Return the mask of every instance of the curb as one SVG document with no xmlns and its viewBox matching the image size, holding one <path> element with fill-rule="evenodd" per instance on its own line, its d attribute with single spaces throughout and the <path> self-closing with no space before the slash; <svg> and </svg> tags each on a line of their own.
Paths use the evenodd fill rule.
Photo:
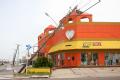
<svg viewBox="0 0 120 80">
<path fill-rule="evenodd" d="M 32 75 L 31 78 L 49 78 L 51 76 L 47 75 Z"/>
</svg>

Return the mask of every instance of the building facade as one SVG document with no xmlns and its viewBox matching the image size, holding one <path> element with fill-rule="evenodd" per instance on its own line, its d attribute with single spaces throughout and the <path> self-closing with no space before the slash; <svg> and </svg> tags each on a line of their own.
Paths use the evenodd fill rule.
<svg viewBox="0 0 120 80">
<path fill-rule="evenodd" d="M 65 16 L 64 18 L 59 21 L 62 22 L 62 27 L 58 29 L 55 33 L 54 32 L 55 29 L 56 31 L 56 27 L 50 25 L 46 28 L 42 34 L 38 36 L 38 48 L 40 48 L 40 47 L 45 40 L 47 40 L 45 45 L 44 46 L 41 50 L 41 52 L 45 55 L 43 56 L 50 57 L 53 61 L 55 66 L 60 67 L 71 67 L 90 66 L 120 66 L 120 22 L 93 22 L 92 19 L 92 15 L 90 14 L 84 13 L 80 15 L 78 15 L 74 10 L 69 16 Z M 46 35 L 52 34 L 53 32 L 55 34 L 53 35 L 48 40 L 48 36 Z"/>
</svg>

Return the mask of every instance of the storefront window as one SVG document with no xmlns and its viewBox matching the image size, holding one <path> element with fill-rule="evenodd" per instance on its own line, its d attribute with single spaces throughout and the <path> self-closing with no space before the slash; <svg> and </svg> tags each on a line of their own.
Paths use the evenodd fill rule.
<svg viewBox="0 0 120 80">
<path fill-rule="evenodd" d="M 64 53 L 61 53 L 57 54 L 57 59 L 56 60 L 57 64 L 55 65 L 59 66 L 63 66 L 64 64 Z"/>
<path fill-rule="evenodd" d="M 95 65 L 95 67 L 98 63 L 98 53 L 96 52 L 82 52 L 81 55 L 81 64 L 86 65 Z"/>
<path fill-rule="evenodd" d="M 83 52 L 81 54 L 81 64 L 86 65 L 87 65 L 87 53 Z"/>
<path fill-rule="evenodd" d="M 94 52 L 89 52 L 88 55 L 88 65 L 97 65 L 98 63 L 98 53 Z"/>
<path fill-rule="evenodd" d="M 52 55 L 52 60 L 54 65 L 56 66 L 56 54 Z"/>
<path fill-rule="evenodd" d="M 98 53 L 94 52 L 93 51 L 92 56 L 93 65 L 97 65 L 98 63 Z"/>
<path fill-rule="evenodd" d="M 105 62 L 106 66 L 108 66 L 113 64 L 113 59 L 112 61 L 113 57 L 112 53 L 108 52 L 106 52 L 105 55 Z"/>
<path fill-rule="evenodd" d="M 120 65 L 120 52 L 106 52 L 105 55 L 105 65 L 107 66 L 116 65 Z"/>
<path fill-rule="evenodd" d="M 61 65 L 64 65 L 64 53 L 62 53 L 61 56 Z"/>
<path fill-rule="evenodd" d="M 117 57 L 116 61 L 117 65 L 120 65 L 120 52 L 117 52 L 116 59 Z"/>
</svg>

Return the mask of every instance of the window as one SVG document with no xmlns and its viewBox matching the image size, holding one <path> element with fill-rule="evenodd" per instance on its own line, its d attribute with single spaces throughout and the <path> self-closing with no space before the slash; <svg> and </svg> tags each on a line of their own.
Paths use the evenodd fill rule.
<svg viewBox="0 0 120 80">
<path fill-rule="evenodd" d="M 75 56 L 72 56 L 72 60 L 73 62 L 75 58 L 73 57 Z"/>
<path fill-rule="evenodd" d="M 51 30 L 47 32 L 50 34 L 54 32 L 54 31 L 55 30 Z"/>
<path fill-rule="evenodd" d="M 69 18 L 68 21 L 68 23 L 73 23 L 73 22 L 72 18 Z"/>
<path fill-rule="evenodd" d="M 92 54 L 92 60 L 91 61 L 92 65 L 97 65 L 98 63 L 98 53 L 94 52 Z"/>
<path fill-rule="evenodd" d="M 64 53 L 61 54 L 61 59 L 64 60 Z"/>
<path fill-rule="evenodd" d="M 82 18 L 81 17 L 80 22 L 89 22 L 89 19 L 87 18 Z"/>
<path fill-rule="evenodd" d="M 96 65 L 94 66 L 98 65 L 98 53 L 96 52 L 82 52 L 81 55 L 81 64 L 86 65 Z"/>
<path fill-rule="evenodd" d="M 119 56 L 120 56 L 119 52 L 106 52 L 105 55 L 105 64 L 106 66 L 115 65 L 120 65 L 120 60 Z"/>
<path fill-rule="evenodd" d="M 38 41 L 41 40 L 42 37 L 40 35 L 38 38 Z"/>
</svg>

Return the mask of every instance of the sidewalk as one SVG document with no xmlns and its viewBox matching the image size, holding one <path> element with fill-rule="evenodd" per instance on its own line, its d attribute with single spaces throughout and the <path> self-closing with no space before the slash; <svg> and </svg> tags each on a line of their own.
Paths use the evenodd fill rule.
<svg viewBox="0 0 120 80">
<path fill-rule="evenodd" d="M 57 69 L 52 72 L 51 78 L 73 78 L 88 77 L 116 77 L 120 76 L 120 67 L 110 67 L 108 68 L 73 68 L 61 69 Z"/>
<path fill-rule="evenodd" d="M 9 79 L 13 79 L 13 75 L 0 75 L 0 80 Z"/>
</svg>

